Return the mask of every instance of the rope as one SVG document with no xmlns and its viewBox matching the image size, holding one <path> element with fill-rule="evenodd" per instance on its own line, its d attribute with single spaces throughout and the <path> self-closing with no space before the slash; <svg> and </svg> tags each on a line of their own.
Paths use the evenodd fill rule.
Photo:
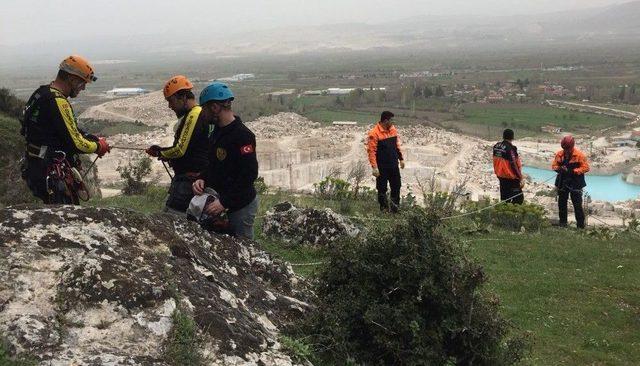
<svg viewBox="0 0 640 366">
<path fill-rule="evenodd" d="M 610 224 L 595 216 L 590 216 L 591 218 L 595 219 L 606 226 L 613 229 L 618 229 L 618 227 L 616 227 Z M 640 237 L 640 233 L 637 232 L 632 230 L 628 230 L 626 231 L 639 237 Z"/>
<path fill-rule="evenodd" d="M 315 266 L 320 265 L 325 263 L 323 262 L 312 262 L 308 263 L 292 263 L 289 265 L 294 266 Z"/>
<path fill-rule="evenodd" d="M 84 179 L 89 172 L 90 172 L 92 168 L 98 160 L 99 156 L 96 156 L 92 163 L 83 174 L 81 177 L 81 180 L 84 181 Z"/>
<path fill-rule="evenodd" d="M 119 146 L 109 146 L 113 149 L 131 150 L 141 151 L 145 151 L 146 149 L 143 147 L 137 147 Z"/>
<path fill-rule="evenodd" d="M 450 219 L 458 218 L 472 215 L 492 208 L 509 201 L 524 194 L 524 192 L 521 192 L 508 198 L 504 200 L 499 201 L 496 203 L 480 209 L 465 213 L 451 216 L 447 217 L 441 218 L 442 221 Z M 553 176 L 548 179 L 542 182 L 543 183 L 547 183 L 553 179 L 555 179 L 555 176 Z"/>
<path fill-rule="evenodd" d="M 168 168 L 164 160 L 161 160 L 162 163 L 165 169 L 171 180 L 173 180 L 173 177 Z"/>
</svg>

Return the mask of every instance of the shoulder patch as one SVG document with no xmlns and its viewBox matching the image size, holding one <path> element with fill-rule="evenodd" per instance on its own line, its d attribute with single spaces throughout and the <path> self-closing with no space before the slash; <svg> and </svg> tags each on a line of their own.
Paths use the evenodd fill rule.
<svg viewBox="0 0 640 366">
<path fill-rule="evenodd" d="M 255 151 L 253 145 L 249 144 L 245 145 L 240 148 L 241 155 L 244 155 L 253 153 Z"/>
<path fill-rule="evenodd" d="M 227 155 L 227 151 L 224 148 L 218 147 L 216 150 L 216 156 L 219 161 L 224 161 Z"/>
</svg>

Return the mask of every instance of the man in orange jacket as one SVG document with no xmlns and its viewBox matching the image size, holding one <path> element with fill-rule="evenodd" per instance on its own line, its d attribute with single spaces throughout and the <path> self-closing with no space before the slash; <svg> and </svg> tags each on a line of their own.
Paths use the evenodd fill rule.
<svg viewBox="0 0 640 366">
<path fill-rule="evenodd" d="M 522 166 L 517 149 L 512 143 L 514 136 L 514 131 L 510 129 L 505 129 L 503 133 L 503 141 L 494 145 L 493 150 L 493 163 L 494 171 L 499 180 L 500 188 L 500 199 L 509 203 L 520 204 L 524 203 L 524 198 L 522 190 L 524 182 L 521 170 Z"/>
<path fill-rule="evenodd" d="M 570 135 L 564 137 L 561 141 L 562 150 L 558 151 L 555 156 L 552 165 L 552 169 L 558 173 L 555 184 L 558 190 L 559 222 L 560 226 L 567 226 L 567 209 L 569 195 L 573 205 L 578 228 L 585 228 L 585 216 L 582 205 L 582 190 L 586 186 L 585 175 L 590 169 L 587 159 L 583 152 L 575 148 L 575 139 Z"/>
<path fill-rule="evenodd" d="M 400 198 L 401 178 L 399 168 L 404 169 L 405 165 L 397 130 L 393 125 L 393 120 L 394 114 L 389 111 L 384 111 L 381 115 L 381 119 L 376 125 L 368 134 L 368 143 L 367 148 L 368 156 L 372 169 L 372 174 L 376 179 L 376 186 L 378 193 L 378 200 L 381 211 L 386 211 L 397 212 L 400 204 Z M 391 200 L 391 206 L 389 206 L 386 195 L 387 191 L 387 183 L 389 183 Z"/>
</svg>

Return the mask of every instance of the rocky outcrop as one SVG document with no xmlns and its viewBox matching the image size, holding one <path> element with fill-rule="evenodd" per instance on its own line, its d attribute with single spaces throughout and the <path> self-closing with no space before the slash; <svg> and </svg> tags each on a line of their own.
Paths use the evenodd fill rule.
<svg viewBox="0 0 640 366">
<path fill-rule="evenodd" d="M 278 336 L 279 328 L 304 314 L 310 305 L 301 300 L 296 278 L 287 264 L 275 260 L 248 241 L 240 241 L 224 236 L 211 235 L 193 223 L 158 214 L 149 216 L 124 209 L 105 209 L 65 206 L 23 206 L 0 210 L 0 332 L 8 343 L 12 353 L 27 353 L 47 365 L 92 364 L 130 365 L 167 364 L 165 350 L 170 347 L 177 313 L 193 319 L 198 351 L 208 365 L 289 365 L 293 362 L 281 351 Z"/>
<path fill-rule="evenodd" d="M 346 237 L 356 237 L 359 233 L 359 229 L 347 219 L 327 208 L 323 210 L 311 209 L 312 208 L 301 209 L 297 208 L 287 201 L 274 206 L 273 209 L 267 212 L 263 224 L 263 233 L 268 236 L 280 239 L 293 245 L 315 245 L 326 246 Z"/>
</svg>

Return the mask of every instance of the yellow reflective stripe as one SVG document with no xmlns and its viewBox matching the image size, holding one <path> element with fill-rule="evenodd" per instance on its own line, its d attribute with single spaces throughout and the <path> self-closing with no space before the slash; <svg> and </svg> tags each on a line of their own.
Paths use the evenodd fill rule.
<svg viewBox="0 0 640 366">
<path fill-rule="evenodd" d="M 59 112 L 60 112 L 68 132 L 77 150 L 83 153 L 93 153 L 97 151 L 98 147 L 97 143 L 87 139 L 79 132 L 72 108 L 68 101 L 64 98 L 55 98 Z"/>
<path fill-rule="evenodd" d="M 163 158 L 174 159 L 182 157 L 186 152 L 188 147 L 200 113 L 202 109 L 200 106 L 196 106 L 187 115 L 179 137 L 176 145 L 166 150 L 162 150 L 160 153 Z"/>
</svg>

